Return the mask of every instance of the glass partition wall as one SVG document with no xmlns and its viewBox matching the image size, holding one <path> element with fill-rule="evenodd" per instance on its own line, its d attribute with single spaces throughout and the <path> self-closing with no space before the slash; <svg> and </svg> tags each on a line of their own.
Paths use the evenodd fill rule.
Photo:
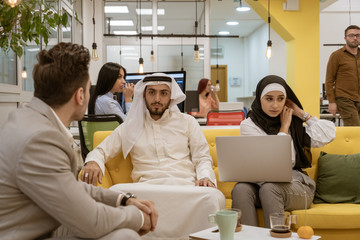
<svg viewBox="0 0 360 240">
<path fill-rule="evenodd" d="M 246 1 L 242 1 L 242 6 L 248 8 L 247 12 L 236 11 L 240 4 L 239 0 L 220 1 L 216 0 L 188 0 L 178 1 L 174 0 L 154 1 L 115 1 L 105 0 L 104 5 L 104 40 L 106 51 L 105 62 L 110 61 L 118 62 L 130 72 L 138 72 L 139 58 L 143 58 L 145 72 L 170 71 L 184 69 L 187 73 L 187 90 L 195 90 L 200 79 L 205 77 L 211 79 L 214 84 L 217 76 L 216 65 L 222 65 L 226 72 L 225 87 L 226 96 L 223 100 L 232 102 L 241 101 L 245 98 L 252 99 L 253 92 L 258 81 L 270 71 L 269 60 L 265 58 L 266 44 L 268 40 L 268 26 L 256 12 L 250 8 Z M 286 72 L 286 55 L 278 56 L 274 52 L 274 57 L 279 64 L 272 65 L 279 68 L 277 72 L 282 73 Z M 284 41 L 271 29 L 271 34 L 274 39 L 273 44 L 274 48 L 286 48 Z M 194 61 L 194 45 L 198 45 L 200 61 Z M 140 42 L 139 34 L 143 35 Z"/>
<path fill-rule="evenodd" d="M 195 38 L 196 33 L 203 35 L 207 33 L 205 27 L 205 9 L 206 1 L 199 0 L 197 1 L 155 1 L 151 2 L 147 1 L 108 1 L 104 1 L 104 31 L 106 47 L 106 62 L 110 61 L 119 63 L 125 67 L 129 73 L 133 73 L 138 72 L 139 60 L 142 57 L 145 72 L 169 71 L 178 71 L 182 69 L 186 71 L 187 80 L 186 89 L 196 89 L 198 81 L 204 76 L 204 44 L 208 45 L 209 40 L 205 38 Z M 199 48 L 200 62 L 194 62 L 194 46 L 197 42 Z M 197 19 L 198 27 L 195 29 L 195 19 Z"/>
</svg>

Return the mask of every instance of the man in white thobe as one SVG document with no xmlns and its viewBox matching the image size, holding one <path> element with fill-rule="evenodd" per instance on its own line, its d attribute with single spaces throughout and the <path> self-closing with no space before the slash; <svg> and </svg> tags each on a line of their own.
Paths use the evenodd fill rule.
<svg viewBox="0 0 360 240">
<path fill-rule="evenodd" d="M 212 161 L 207 142 L 197 121 L 191 116 L 180 112 L 176 104 L 184 101 L 185 96 L 174 79 L 162 73 L 158 73 L 147 76 L 136 84 L 133 104 L 124 123 L 120 125 L 117 129 L 87 156 L 86 163 L 82 173 L 82 180 L 89 183 L 96 183 L 97 179 L 101 180 L 105 170 L 104 164 L 122 151 L 125 158 L 130 153 L 133 166 L 132 177 L 134 183 L 113 185 L 111 189 L 131 192 L 142 198 L 146 197 L 154 201 L 159 213 L 158 225 L 155 231 L 147 235 L 145 239 L 187 239 L 190 233 L 204 229 L 211 226 L 207 219 L 208 214 L 213 213 L 225 207 L 225 199 L 222 193 L 216 189 L 216 178 L 212 166 Z"/>
</svg>

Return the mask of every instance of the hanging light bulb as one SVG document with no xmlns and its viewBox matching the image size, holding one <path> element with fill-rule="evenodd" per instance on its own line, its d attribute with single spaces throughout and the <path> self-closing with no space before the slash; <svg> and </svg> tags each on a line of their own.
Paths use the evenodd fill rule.
<svg viewBox="0 0 360 240">
<path fill-rule="evenodd" d="M 144 66 L 143 65 L 144 61 L 142 57 L 140 58 L 139 59 L 139 64 L 138 73 L 144 73 Z"/>
<path fill-rule="evenodd" d="M 150 58 L 151 62 L 155 62 L 154 52 L 155 51 L 151 50 L 151 54 Z"/>
<path fill-rule="evenodd" d="M 243 12 L 250 11 L 250 7 L 243 6 L 242 4 L 242 0 L 239 1 L 239 6 L 236 7 L 236 11 L 239 12 Z"/>
<path fill-rule="evenodd" d="M 21 77 L 24 79 L 28 78 L 27 77 L 27 73 L 26 68 L 24 65 L 23 70 L 21 74 Z"/>
<path fill-rule="evenodd" d="M 266 53 L 265 55 L 267 59 L 270 59 L 272 55 L 272 42 L 270 36 L 270 25 L 271 21 L 270 10 L 270 0 L 268 0 L 268 39 Z"/>
<path fill-rule="evenodd" d="M 198 62 L 200 62 L 199 47 L 197 43 L 197 31 L 198 27 L 197 14 L 197 0 L 196 0 L 195 11 L 195 38 L 194 53 L 194 57 L 193 61 L 197 63 Z"/>
<path fill-rule="evenodd" d="M 194 46 L 194 62 L 200 62 L 199 47 L 196 43 Z"/>
<path fill-rule="evenodd" d="M 151 53 L 150 60 L 151 62 L 155 62 L 154 52 L 152 48 Z M 152 47 L 153 49 L 153 37 L 151 37 Z"/>
<path fill-rule="evenodd" d="M 270 59 L 272 55 L 272 41 L 270 40 L 268 40 L 267 45 L 266 53 L 265 55 L 267 59 Z"/>
<path fill-rule="evenodd" d="M 94 42 L 92 45 L 92 60 L 94 61 L 98 61 L 99 59 L 99 58 L 97 50 L 97 44 Z"/>
<path fill-rule="evenodd" d="M 93 19 L 92 17 L 93 23 L 93 36 L 92 53 L 92 60 L 94 61 L 98 61 L 99 59 L 98 53 L 97 50 L 97 45 L 95 41 L 95 34 L 96 36 L 95 31 L 95 0 L 91 0 L 93 1 Z"/>
<path fill-rule="evenodd" d="M 220 91 L 220 87 L 219 80 L 216 80 L 216 84 L 215 88 L 217 92 Z"/>
<path fill-rule="evenodd" d="M 12 8 L 20 4 L 21 2 L 21 0 L 4 0 L 4 2 L 10 6 Z"/>
</svg>

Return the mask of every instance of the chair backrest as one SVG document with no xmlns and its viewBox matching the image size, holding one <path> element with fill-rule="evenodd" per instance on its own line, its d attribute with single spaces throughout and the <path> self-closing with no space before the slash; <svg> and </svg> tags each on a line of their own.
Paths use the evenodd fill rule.
<svg viewBox="0 0 360 240">
<path fill-rule="evenodd" d="M 244 106 L 244 103 L 242 102 L 219 102 L 219 111 L 232 111 L 243 110 Z"/>
<path fill-rule="evenodd" d="M 89 152 L 93 149 L 93 136 L 96 131 L 104 131 L 113 130 L 120 125 L 123 121 L 120 116 L 113 114 L 108 114 L 104 115 L 85 115 L 81 121 L 78 121 L 80 141 L 81 147 L 81 152 L 84 161 Z"/>
<path fill-rule="evenodd" d="M 219 125 L 240 125 L 241 121 L 245 120 L 245 115 L 243 111 L 242 110 L 239 110 L 235 111 L 212 111 L 208 112 L 206 125 L 210 126 Z"/>
</svg>

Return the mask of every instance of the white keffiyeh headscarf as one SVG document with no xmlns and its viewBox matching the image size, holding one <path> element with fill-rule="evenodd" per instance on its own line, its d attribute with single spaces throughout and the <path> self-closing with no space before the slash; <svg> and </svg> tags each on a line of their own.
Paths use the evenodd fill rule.
<svg viewBox="0 0 360 240">
<path fill-rule="evenodd" d="M 180 112 L 179 108 L 176 105 L 180 103 L 185 100 L 186 97 L 175 80 L 175 79 L 163 73 L 154 73 L 154 74 L 145 76 L 143 79 L 136 83 L 134 90 L 134 96 L 132 105 L 124 123 L 122 125 L 122 151 L 125 159 L 129 153 L 136 142 L 143 132 L 144 124 L 145 113 L 147 110 L 144 97 L 144 93 L 146 86 L 153 85 L 157 85 L 164 84 L 168 85 L 171 91 L 171 102 L 169 106 L 169 112 Z"/>
</svg>

